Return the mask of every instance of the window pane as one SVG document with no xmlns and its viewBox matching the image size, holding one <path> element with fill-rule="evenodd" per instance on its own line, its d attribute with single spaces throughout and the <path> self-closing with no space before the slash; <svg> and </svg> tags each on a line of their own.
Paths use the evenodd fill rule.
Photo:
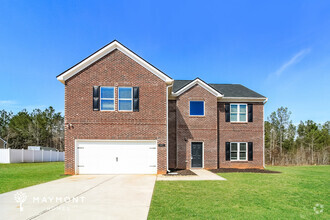
<svg viewBox="0 0 330 220">
<path fill-rule="evenodd" d="M 230 116 L 230 121 L 235 121 L 233 122 L 237 121 L 237 113 L 233 113 L 235 114 L 231 113 Z"/>
<path fill-rule="evenodd" d="M 237 160 L 237 152 L 231 152 L 231 160 Z"/>
<path fill-rule="evenodd" d="M 124 110 L 131 111 L 132 109 L 132 101 L 130 100 L 119 100 L 119 110 Z"/>
<path fill-rule="evenodd" d="M 245 120 L 246 122 L 246 114 L 240 114 L 239 119 L 239 120 L 244 122 Z"/>
<path fill-rule="evenodd" d="M 101 100 L 101 110 L 114 110 L 114 100 Z"/>
<path fill-rule="evenodd" d="M 132 97 L 132 88 L 119 88 L 119 98 L 131 99 Z"/>
<path fill-rule="evenodd" d="M 196 115 L 203 116 L 204 114 L 204 101 L 190 101 L 190 115 Z"/>
<path fill-rule="evenodd" d="M 240 160 L 246 160 L 246 152 L 240 152 Z"/>
<path fill-rule="evenodd" d="M 101 98 L 114 98 L 114 88 L 112 87 L 101 87 Z"/>
<path fill-rule="evenodd" d="M 231 105 L 231 109 L 230 112 L 233 113 L 237 113 L 237 111 L 238 105 Z"/>
<path fill-rule="evenodd" d="M 240 143 L 240 149 L 241 153 L 242 151 L 246 152 L 246 143 Z"/>
<path fill-rule="evenodd" d="M 240 105 L 240 113 L 245 113 L 246 115 L 246 105 Z"/>
<path fill-rule="evenodd" d="M 235 151 L 236 153 L 237 149 L 237 143 L 231 143 L 231 151 Z"/>
</svg>

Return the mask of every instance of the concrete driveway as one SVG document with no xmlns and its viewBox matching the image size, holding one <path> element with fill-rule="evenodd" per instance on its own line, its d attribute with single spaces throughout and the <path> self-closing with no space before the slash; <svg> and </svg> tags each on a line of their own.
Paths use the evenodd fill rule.
<svg viewBox="0 0 330 220">
<path fill-rule="evenodd" d="M 99 219 L 147 219 L 150 204 L 156 177 L 156 175 L 77 175 L 22 189 L 2 194 L 0 194 L 0 219 L 90 219 L 94 220 Z M 23 201 L 21 210 L 19 201 Z"/>
</svg>

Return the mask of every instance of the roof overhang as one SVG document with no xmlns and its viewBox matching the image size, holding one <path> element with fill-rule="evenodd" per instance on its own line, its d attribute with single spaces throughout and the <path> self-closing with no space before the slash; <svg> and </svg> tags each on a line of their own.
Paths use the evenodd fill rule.
<svg viewBox="0 0 330 220">
<path fill-rule="evenodd" d="M 172 79 L 162 72 L 140 57 L 136 54 L 120 43 L 118 41 L 114 40 L 114 41 L 110 43 L 93 54 L 72 67 L 61 74 L 57 76 L 57 80 L 58 80 L 64 84 L 66 80 L 67 80 L 84 69 L 100 59 L 114 50 L 117 49 L 132 59 L 151 72 L 164 81 L 168 84 L 169 84 L 173 83 L 173 79 Z"/>
<path fill-rule="evenodd" d="M 185 86 L 181 88 L 181 89 L 174 93 L 172 93 L 172 96 L 177 97 L 179 96 L 191 88 L 196 85 L 198 85 L 202 87 L 208 91 L 212 94 L 219 98 L 224 96 L 212 87 L 203 81 L 201 79 L 197 78 Z"/>
</svg>

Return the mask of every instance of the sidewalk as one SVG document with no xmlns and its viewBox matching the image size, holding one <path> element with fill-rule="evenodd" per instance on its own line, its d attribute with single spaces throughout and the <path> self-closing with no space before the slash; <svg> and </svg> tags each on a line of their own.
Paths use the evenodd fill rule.
<svg viewBox="0 0 330 220">
<path fill-rule="evenodd" d="M 186 176 L 172 175 L 174 176 L 162 175 L 158 175 L 157 177 L 157 181 L 190 181 L 209 180 L 226 180 L 226 179 L 215 174 L 207 170 L 203 169 L 192 169 L 192 171 L 197 175 Z"/>
</svg>

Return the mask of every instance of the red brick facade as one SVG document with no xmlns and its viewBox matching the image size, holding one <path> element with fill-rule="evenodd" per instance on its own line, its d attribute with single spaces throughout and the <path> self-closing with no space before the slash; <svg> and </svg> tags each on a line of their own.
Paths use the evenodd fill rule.
<svg viewBox="0 0 330 220">
<path fill-rule="evenodd" d="M 168 84 L 119 50 L 115 50 L 65 81 L 65 174 L 75 174 L 75 140 L 81 139 L 126 140 L 157 140 L 158 144 L 166 146 L 167 137 L 166 90 Z M 203 142 L 203 167 L 207 169 L 226 168 L 263 168 L 263 102 L 253 103 L 253 122 L 239 123 L 225 122 L 224 103 L 204 88 L 197 84 L 173 100 L 168 100 L 168 126 L 169 154 L 168 158 L 169 168 L 191 169 L 191 142 Z M 108 86 L 115 87 L 115 94 L 118 94 L 118 87 L 124 86 L 129 87 L 139 87 L 139 112 L 118 112 L 117 97 L 115 99 L 115 111 L 93 111 L 93 86 Z M 253 161 L 225 161 L 225 142 L 253 142 Z M 167 169 L 167 147 L 158 147 L 157 163 L 158 173 L 165 173 Z M 189 103 L 192 100 L 205 102 L 205 116 L 189 116 Z"/>
<path fill-rule="evenodd" d="M 264 107 L 263 103 L 253 103 L 253 122 L 246 122 L 242 123 L 232 122 L 225 122 L 225 103 L 221 102 L 218 105 L 219 118 L 218 122 L 219 130 L 219 167 L 224 168 L 263 168 L 263 125 L 264 121 L 263 116 L 263 111 Z M 253 161 L 226 161 L 225 154 L 225 142 L 253 142 Z"/>
<path fill-rule="evenodd" d="M 177 127 L 176 129 L 177 123 L 176 113 L 177 114 L 176 100 L 172 100 L 167 104 L 169 104 L 168 109 L 169 113 L 168 118 L 169 122 L 168 120 L 169 128 L 168 126 L 169 132 L 169 167 L 172 168 L 176 168 L 177 162 L 177 147 L 176 149 L 177 143 L 177 137 L 176 139 L 177 131 Z"/>
<path fill-rule="evenodd" d="M 67 80 L 65 84 L 65 149 L 65 174 L 74 174 L 75 170 L 75 139 L 81 139 L 132 140 L 157 140 L 159 144 L 166 144 L 167 129 L 166 128 L 166 83 L 130 58 L 118 50 L 115 50 L 79 73 Z M 140 93 L 140 107 L 139 112 L 118 112 L 117 107 L 114 112 L 98 111 L 93 111 L 92 101 L 93 99 L 93 86 L 114 86 L 117 94 L 117 90 L 119 86 L 139 87 Z M 158 147 L 158 173 L 166 173 L 166 147 Z M 74 127 L 68 128 L 69 123 Z M 115 103 L 119 102 L 116 96 Z"/>
<path fill-rule="evenodd" d="M 177 163 L 177 168 L 184 169 L 191 169 L 191 142 L 203 142 L 204 146 L 204 168 L 217 168 L 217 98 L 199 85 L 196 85 L 177 98 L 176 103 L 177 108 L 176 111 L 176 128 L 177 134 L 176 138 L 177 142 L 177 152 L 178 158 Z M 189 101 L 205 101 L 205 116 L 189 116 Z"/>
<path fill-rule="evenodd" d="M 232 122 L 226 122 L 224 108 L 226 102 L 218 102 L 216 97 L 203 88 L 197 85 L 179 96 L 176 101 L 170 101 L 169 110 L 169 126 L 170 130 L 169 137 L 169 168 L 187 169 L 191 168 L 191 142 L 203 142 L 204 152 L 204 168 L 208 169 L 225 168 L 263 168 L 263 103 L 259 102 L 253 103 L 253 122 L 246 122 L 242 123 Z M 253 161 L 226 161 L 225 146 L 226 142 L 253 142 Z M 205 116 L 189 116 L 189 100 L 203 100 L 205 103 Z"/>
</svg>

